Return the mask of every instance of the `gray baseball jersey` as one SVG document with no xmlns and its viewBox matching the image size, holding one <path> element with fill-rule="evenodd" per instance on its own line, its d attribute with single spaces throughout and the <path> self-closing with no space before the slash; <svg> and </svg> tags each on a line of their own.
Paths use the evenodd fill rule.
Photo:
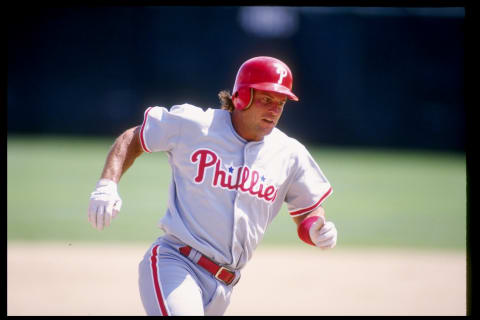
<svg viewBox="0 0 480 320">
<path fill-rule="evenodd" d="M 254 250 L 262 239 L 269 225 L 286 201 L 289 213 L 292 217 L 308 213 L 316 208 L 333 192 L 329 182 L 306 148 L 300 143 L 276 128 L 262 140 L 248 142 L 237 134 L 232 124 L 230 112 L 219 109 L 203 109 L 187 104 L 172 106 L 169 112 L 165 107 L 151 107 L 146 110 L 140 132 L 140 139 L 144 152 L 165 151 L 172 169 L 172 178 L 170 186 L 168 208 L 159 225 L 164 231 L 219 263 L 234 269 L 242 269 L 251 257 Z"/>
</svg>

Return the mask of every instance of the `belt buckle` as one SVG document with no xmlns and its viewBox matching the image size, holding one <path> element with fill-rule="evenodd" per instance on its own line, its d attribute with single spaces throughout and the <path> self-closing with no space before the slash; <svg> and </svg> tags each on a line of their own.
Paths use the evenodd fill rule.
<svg viewBox="0 0 480 320">
<path fill-rule="evenodd" d="M 235 272 L 223 266 L 220 266 L 220 267 L 216 273 L 215 273 L 214 277 L 219 280 L 226 284 L 227 285 L 229 285 L 234 281 L 235 277 Z M 223 271 L 224 270 L 225 270 L 229 272 L 233 275 L 230 281 L 227 282 L 222 279 L 219 278 L 220 273 Z"/>
</svg>

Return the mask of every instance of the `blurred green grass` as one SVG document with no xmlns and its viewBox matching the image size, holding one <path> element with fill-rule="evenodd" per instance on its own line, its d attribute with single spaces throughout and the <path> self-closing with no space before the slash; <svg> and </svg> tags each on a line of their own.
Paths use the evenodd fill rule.
<svg viewBox="0 0 480 320">
<path fill-rule="evenodd" d="M 119 185 L 119 191 L 123 201 L 122 210 L 111 226 L 101 232 L 92 228 L 87 221 L 87 211 L 89 197 L 101 173 L 106 156 L 115 138 L 102 138 L 7 135 L 7 241 L 56 241 L 68 243 L 83 242 L 150 242 L 163 233 L 156 225 L 166 209 L 168 187 L 171 176 L 167 158 L 163 153 L 145 154 L 138 158 L 133 166 L 126 172 Z M 466 249 L 466 174 L 465 155 L 460 153 L 393 150 L 339 148 L 316 146 L 309 146 L 310 151 L 332 184 L 335 193 L 324 203 L 328 219 L 334 222 L 338 230 L 338 246 L 412 247 L 421 248 Z M 262 245 L 304 245 L 297 237 L 294 223 L 284 207 L 267 231 Z"/>
</svg>

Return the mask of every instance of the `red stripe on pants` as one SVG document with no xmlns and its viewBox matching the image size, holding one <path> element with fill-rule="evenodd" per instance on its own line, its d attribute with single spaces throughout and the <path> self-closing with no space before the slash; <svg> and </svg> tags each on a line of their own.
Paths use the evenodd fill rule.
<svg viewBox="0 0 480 320">
<path fill-rule="evenodd" d="M 153 247 L 152 251 L 151 262 L 151 266 L 153 278 L 154 286 L 158 304 L 159 304 L 160 310 L 163 316 L 168 316 L 168 314 L 164 301 L 161 290 L 161 288 L 158 276 L 157 263 L 157 251 L 158 245 Z"/>
</svg>

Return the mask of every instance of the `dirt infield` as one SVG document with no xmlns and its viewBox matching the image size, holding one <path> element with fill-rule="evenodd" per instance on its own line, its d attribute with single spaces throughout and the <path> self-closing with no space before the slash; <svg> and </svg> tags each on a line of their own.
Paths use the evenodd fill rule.
<svg viewBox="0 0 480 320">
<path fill-rule="evenodd" d="M 242 278 L 232 294 L 232 301 L 226 315 L 466 315 L 466 255 L 461 252 L 421 251 L 337 248 L 327 251 L 306 247 L 301 249 L 260 247 L 242 274 Z M 7 249 L 7 315 L 145 315 L 139 296 L 137 285 L 137 266 L 149 244 L 133 246 L 119 246 L 67 244 L 29 244 L 9 243 Z"/>
</svg>

